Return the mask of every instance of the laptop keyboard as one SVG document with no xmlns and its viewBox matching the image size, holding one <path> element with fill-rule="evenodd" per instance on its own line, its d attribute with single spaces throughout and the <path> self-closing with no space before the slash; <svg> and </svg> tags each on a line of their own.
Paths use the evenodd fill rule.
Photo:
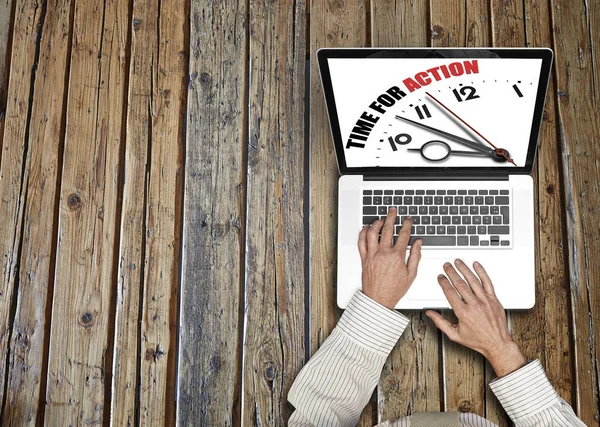
<svg viewBox="0 0 600 427">
<path fill-rule="evenodd" d="M 413 221 L 409 246 L 417 239 L 423 239 L 423 246 L 433 246 L 502 247 L 511 245 L 510 214 L 510 205 L 511 199 L 509 190 L 386 190 L 369 189 L 362 192 L 363 224 L 371 224 L 378 219 L 385 219 L 389 208 L 396 207 L 398 211 L 394 228 L 394 244 L 400 230 L 402 222 L 406 216 L 411 216 Z"/>
</svg>

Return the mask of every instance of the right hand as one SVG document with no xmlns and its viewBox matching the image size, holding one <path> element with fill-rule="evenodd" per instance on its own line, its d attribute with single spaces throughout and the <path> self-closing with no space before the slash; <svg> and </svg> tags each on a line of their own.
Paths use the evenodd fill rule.
<svg viewBox="0 0 600 427">
<path fill-rule="evenodd" d="M 453 341 L 477 351 L 488 359 L 498 377 L 502 377 L 518 369 L 526 364 L 526 360 L 513 340 L 508 329 L 504 309 L 495 294 L 493 285 L 485 270 L 479 263 L 475 262 L 474 266 L 477 276 L 460 260 L 456 260 L 455 264 L 466 280 L 461 277 L 450 263 L 444 263 L 444 270 L 448 277 L 442 275 L 438 275 L 438 282 L 458 319 L 458 324 L 452 324 L 438 313 L 431 310 L 426 311 L 426 315 L 431 318 L 437 327 L 441 330 Z"/>
</svg>

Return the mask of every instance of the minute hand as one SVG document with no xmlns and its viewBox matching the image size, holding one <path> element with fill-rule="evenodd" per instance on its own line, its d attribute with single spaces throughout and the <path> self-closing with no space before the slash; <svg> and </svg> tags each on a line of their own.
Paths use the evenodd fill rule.
<svg viewBox="0 0 600 427">
<path fill-rule="evenodd" d="M 398 115 L 396 115 L 395 118 L 401 120 L 406 121 L 417 126 L 428 130 L 433 133 L 435 133 L 470 147 L 478 151 L 486 153 L 490 153 L 492 150 L 486 147 L 481 144 L 461 137 L 439 129 L 422 124 Z"/>
</svg>

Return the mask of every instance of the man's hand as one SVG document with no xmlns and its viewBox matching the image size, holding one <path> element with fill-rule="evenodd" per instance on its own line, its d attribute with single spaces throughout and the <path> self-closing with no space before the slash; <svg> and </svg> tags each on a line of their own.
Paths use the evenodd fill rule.
<svg viewBox="0 0 600 427">
<path fill-rule="evenodd" d="M 390 208 L 385 221 L 377 220 L 371 226 L 365 225 L 359 234 L 358 247 L 362 263 L 362 289 L 364 294 L 389 309 L 393 309 L 398 302 L 406 293 L 416 277 L 419 261 L 421 257 L 421 240 L 417 240 L 411 247 L 410 254 L 407 262 L 405 262 L 407 245 L 409 241 L 412 222 L 411 217 L 406 217 L 402 225 L 396 244 L 392 241 L 396 216 L 396 208 Z M 378 242 L 379 233 L 381 230 L 381 243 Z"/>
<path fill-rule="evenodd" d="M 433 310 L 427 310 L 426 315 L 431 318 L 437 327 L 441 330 L 453 341 L 477 351 L 488 359 L 498 377 L 502 377 L 518 369 L 526 364 L 526 360 L 513 340 L 508 330 L 505 312 L 495 294 L 493 285 L 485 270 L 479 263 L 475 262 L 474 266 L 477 276 L 460 260 L 456 260 L 455 264 L 466 280 L 461 277 L 450 263 L 444 263 L 444 270 L 448 277 L 442 275 L 438 275 L 438 282 L 458 319 L 458 324 L 454 325 Z"/>
</svg>

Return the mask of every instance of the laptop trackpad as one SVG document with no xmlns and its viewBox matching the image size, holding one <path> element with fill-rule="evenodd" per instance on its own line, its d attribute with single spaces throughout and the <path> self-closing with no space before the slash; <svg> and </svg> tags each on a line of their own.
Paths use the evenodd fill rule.
<svg viewBox="0 0 600 427">
<path fill-rule="evenodd" d="M 440 274 L 444 274 L 443 265 L 445 262 L 452 261 L 452 258 L 445 257 L 443 258 L 425 258 L 421 260 L 418 272 L 417 277 L 408 292 L 406 296 L 409 300 L 428 301 L 434 301 L 439 300 L 446 301 L 445 296 L 437 280 L 437 276 Z"/>
</svg>

